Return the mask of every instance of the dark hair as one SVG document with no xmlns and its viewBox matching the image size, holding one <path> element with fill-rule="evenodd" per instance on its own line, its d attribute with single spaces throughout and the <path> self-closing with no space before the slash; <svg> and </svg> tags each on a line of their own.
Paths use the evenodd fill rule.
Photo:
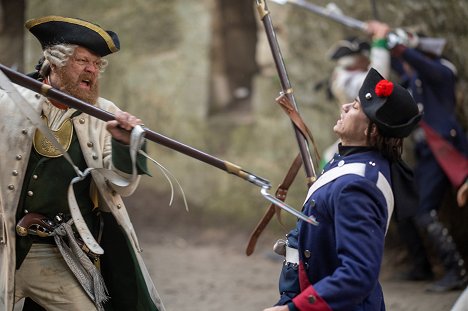
<svg viewBox="0 0 468 311">
<path fill-rule="evenodd" d="M 367 131 L 367 141 L 368 145 L 374 148 L 378 151 L 387 159 L 391 161 L 396 161 L 401 158 L 403 150 L 403 138 L 390 137 L 382 136 L 378 131 L 377 125 L 371 121 L 368 126 Z M 377 129 L 377 134 L 374 138 L 372 135 L 372 131 L 374 127 Z"/>
</svg>

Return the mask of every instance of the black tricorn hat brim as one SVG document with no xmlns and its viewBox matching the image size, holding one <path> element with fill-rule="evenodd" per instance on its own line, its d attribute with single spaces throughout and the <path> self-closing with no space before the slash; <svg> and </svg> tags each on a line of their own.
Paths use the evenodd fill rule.
<svg viewBox="0 0 468 311">
<path fill-rule="evenodd" d="M 99 26 L 84 20 L 73 18 L 57 16 L 48 16 L 29 20 L 25 24 L 26 28 L 39 40 L 43 49 L 51 45 L 64 43 L 80 45 L 92 51 L 101 57 L 116 52 L 120 50 L 120 42 L 117 34 L 111 31 L 106 31 Z"/>
<path fill-rule="evenodd" d="M 330 59 L 337 60 L 343 57 L 351 55 L 360 54 L 366 51 L 370 51 L 370 46 L 367 42 L 360 39 L 356 37 L 351 37 L 337 42 L 330 48 L 328 54 Z"/>
<path fill-rule="evenodd" d="M 414 129 L 422 118 L 422 116 L 413 98 L 409 92 L 401 86 L 397 84 L 393 84 L 393 92 L 387 97 L 381 97 L 376 94 L 375 88 L 378 83 L 385 79 L 372 67 L 368 73 L 359 92 L 359 99 L 364 112 L 368 118 L 376 124 L 380 132 L 384 136 L 389 137 L 402 138 L 408 136 Z"/>
</svg>

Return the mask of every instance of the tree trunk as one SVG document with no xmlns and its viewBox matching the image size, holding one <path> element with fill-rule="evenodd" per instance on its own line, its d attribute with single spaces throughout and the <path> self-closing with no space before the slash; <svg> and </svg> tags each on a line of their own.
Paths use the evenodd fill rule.
<svg viewBox="0 0 468 311">
<path fill-rule="evenodd" d="M 255 73 L 258 71 L 255 59 L 256 46 L 257 40 L 255 13 L 253 2 L 249 0 L 240 0 L 236 1 L 228 0 L 217 0 L 215 6 L 213 24 L 213 33 L 211 51 L 211 74 L 210 89 L 209 114 L 215 114 L 220 112 L 239 111 L 248 111 L 251 105 L 250 101 L 252 90 L 252 79 Z"/>
</svg>

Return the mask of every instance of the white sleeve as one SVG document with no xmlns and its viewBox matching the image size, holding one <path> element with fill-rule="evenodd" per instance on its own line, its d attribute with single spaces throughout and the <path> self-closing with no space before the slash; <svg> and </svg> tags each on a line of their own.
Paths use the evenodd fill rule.
<svg viewBox="0 0 468 311">
<path fill-rule="evenodd" d="M 390 74 L 390 53 L 388 49 L 381 47 L 372 47 L 370 53 L 370 66 L 377 70 L 384 78 L 388 79 Z"/>
<path fill-rule="evenodd" d="M 358 93 L 367 74 L 367 71 L 357 71 L 359 70 L 351 71 L 347 70 L 337 67 L 333 73 L 331 84 L 331 89 L 334 95 L 338 100 L 339 104 L 343 104 L 353 102 L 358 95 Z"/>
</svg>

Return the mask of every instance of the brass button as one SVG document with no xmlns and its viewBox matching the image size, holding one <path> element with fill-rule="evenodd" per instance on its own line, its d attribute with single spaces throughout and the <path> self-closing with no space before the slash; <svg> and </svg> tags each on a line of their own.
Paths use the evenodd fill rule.
<svg viewBox="0 0 468 311">
<path fill-rule="evenodd" d="M 311 254 L 312 253 L 308 250 L 306 250 L 304 251 L 304 255 L 306 258 L 310 258 Z"/>
<path fill-rule="evenodd" d="M 18 160 L 21 160 L 22 159 L 22 155 L 20 154 L 16 156 L 17 161 Z"/>
<path fill-rule="evenodd" d="M 9 186 L 8 184 L 8 189 L 10 190 L 14 190 L 15 189 L 14 185 L 10 184 Z"/>
<path fill-rule="evenodd" d="M 13 176 L 18 176 L 18 174 L 19 174 L 17 170 L 13 170 L 12 173 Z"/>
<path fill-rule="evenodd" d="M 33 191 L 28 191 L 27 194 L 30 198 L 31 197 L 34 195 Z"/>
<path fill-rule="evenodd" d="M 89 147 L 93 147 L 94 143 L 93 145 L 93 142 L 88 142 L 87 145 Z"/>
<path fill-rule="evenodd" d="M 117 208 L 120 209 L 122 207 L 121 204 L 117 204 Z"/>
<path fill-rule="evenodd" d="M 79 121 L 80 124 L 84 124 L 85 123 L 85 119 L 84 118 L 80 118 Z"/>
<path fill-rule="evenodd" d="M 317 300 L 315 296 L 313 295 L 309 295 L 308 297 L 308 301 L 310 304 L 314 304 L 316 301 Z"/>
</svg>

